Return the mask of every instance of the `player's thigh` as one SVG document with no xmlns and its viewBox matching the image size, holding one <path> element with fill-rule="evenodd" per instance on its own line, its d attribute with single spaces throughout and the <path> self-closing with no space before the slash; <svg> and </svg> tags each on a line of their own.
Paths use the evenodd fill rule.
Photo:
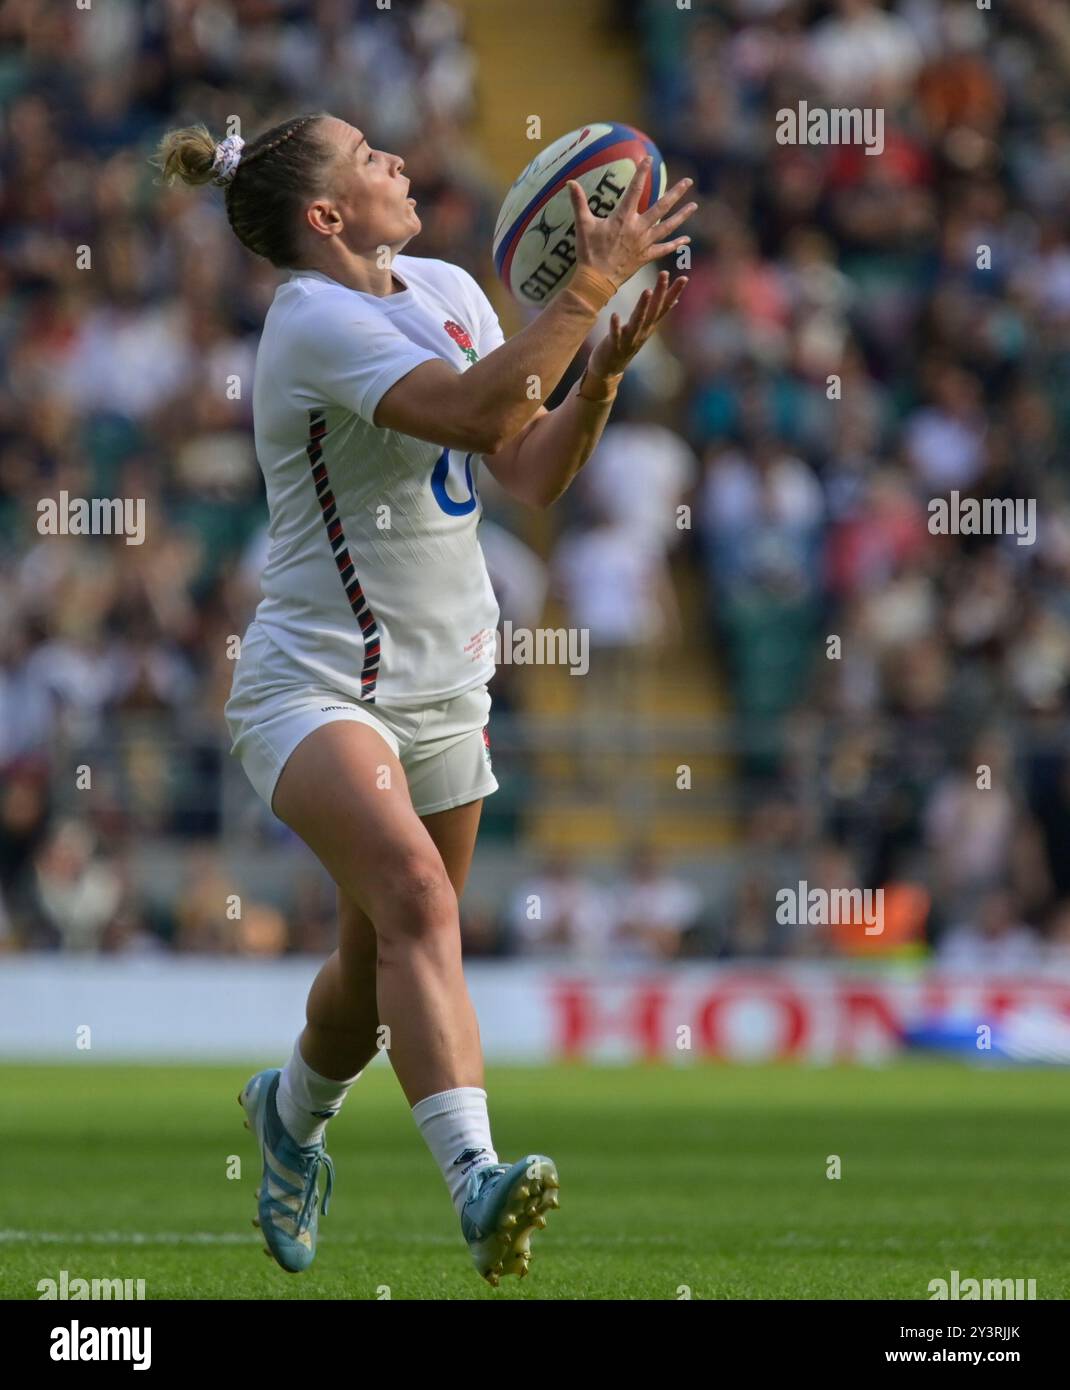
<svg viewBox="0 0 1070 1390">
<path fill-rule="evenodd" d="M 273 798 L 274 813 L 309 845 L 344 894 L 375 924 L 377 932 L 405 918 L 406 910 L 414 928 L 437 914 L 456 912 L 456 897 L 434 840 L 413 809 L 402 767 L 382 737 L 370 726 L 350 721 L 335 721 L 315 729 L 295 748 L 279 778 Z"/>
<path fill-rule="evenodd" d="M 472 861 L 483 803 L 481 798 L 460 806 L 423 817 L 422 821 L 438 850 L 458 900 L 462 896 Z"/>
</svg>

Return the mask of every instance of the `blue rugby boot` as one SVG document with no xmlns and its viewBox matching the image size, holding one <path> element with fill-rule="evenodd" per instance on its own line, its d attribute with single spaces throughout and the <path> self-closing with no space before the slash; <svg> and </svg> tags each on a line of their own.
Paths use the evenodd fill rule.
<svg viewBox="0 0 1070 1390">
<path fill-rule="evenodd" d="M 264 1167 L 258 1198 L 258 1218 L 252 1223 L 260 1228 L 266 1242 L 266 1251 L 288 1272 L 304 1271 L 315 1258 L 318 1220 L 318 1179 L 321 1166 L 327 1170 L 322 1210 L 325 1215 L 333 1188 L 334 1168 L 322 1142 L 306 1147 L 300 1147 L 283 1127 L 275 1101 L 281 1070 L 274 1068 L 258 1072 L 247 1083 L 237 1098 L 247 1116 L 245 1126 L 253 1131 L 261 1148 Z"/>
<path fill-rule="evenodd" d="M 462 1232 L 469 1246 L 477 1270 L 492 1286 L 497 1287 L 501 1276 L 513 1274 L 523 1278 L 527 1273 L 531 1257 L 530 1242 L 531 1233 L 546 1226 L 546 1212 L 559 1206 L 559 1176 L 553 1161 L 542 1155 L 530 1155 L 511 1165 L 486 1165 L 472 1174 L 461 1215 Z"/>
</svg>

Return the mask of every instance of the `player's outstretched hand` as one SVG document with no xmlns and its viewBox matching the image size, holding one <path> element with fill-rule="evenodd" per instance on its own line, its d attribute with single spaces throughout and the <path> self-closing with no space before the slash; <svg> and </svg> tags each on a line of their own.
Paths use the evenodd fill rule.
<svg viewBox="0 0 1070 1390">
<path fill-rule="evenodd" d="M 628 323 L 622 326 L 619 314 L 612 314 L 609 331 L 592 350 L 588 365 L 591 374 L 602 378 L 622 373 L 653 332 L 657 324 L 678 301 L 687 283 L 687 277 L 680 277 L 670 282 L 668 270 L 659 272 L 655 287 L 644 290 L 635 305 Z"/>
<path fill-rule="evenodd" d="M 698 208 L 693 202 L 668 215 L 693 183 L 691 179 L 680 180 L 643 213 L 637 211 L 641 190 L 652 163 L 651 156 L 641 160 L 627 189 L 614 210 L 605 218 L 596 217 L 590 210 L 582 186 L 573 179 L 568 184 L 575 219 L 577 264 L 588 266 L 610 277 L 619 288 L 645 264 L 672 252 L 691 240 L 686 234 L 671 240 L 662 240 Z"/>
</svg>

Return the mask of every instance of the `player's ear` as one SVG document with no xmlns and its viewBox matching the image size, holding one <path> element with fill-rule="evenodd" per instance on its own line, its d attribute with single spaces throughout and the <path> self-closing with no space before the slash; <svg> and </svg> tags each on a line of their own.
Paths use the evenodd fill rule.
<svg viewBox="0 0 1070 1390">
<path fill-rule="evenodd" d="M 323 200 L 316 200 L 309 205 L 306 214 L 306 218 L 310 226 L 319 233 L 335 234 L 341 229 L 342 223 L 340 215 L 330 202 Z"/>
</svg>

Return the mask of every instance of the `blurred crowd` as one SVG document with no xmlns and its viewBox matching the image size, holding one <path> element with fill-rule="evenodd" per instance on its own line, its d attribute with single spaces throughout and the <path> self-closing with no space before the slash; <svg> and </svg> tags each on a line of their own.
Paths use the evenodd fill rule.
<svg viewBox="0 0 1070 1390">
<path fill-rule="evenodd" d="M 593 699 L 626 702 L 633 669 L 682 641 L 708 643 L 731 715 L 739 843 L 723 893 L 706 895 L 647 850 L 624 850 L 614 892 L 566 860 L 547 862 L 511 901 L 468 910 L 471 952 L 637 956 L 781 957 L 843 950 L 835 935 L 786 933 L 772 917 L 776 889 L 797 880 L 884 886 L 898 894 L 896 942 L 959 962 L 1037 964 L 1070 943 L 1070 752 L 1065 711 L 1070 659 L 1070 360 L 1070 10 L 1049 0 L 1003 0 L 989 12 L 955 0 L 744 0 L 679 8 L 652 0 L 605 0 L 605 24 L 631 32 L 645 65 L 645 124 L 675 177 L 696 179 L 688 293 L 628 377 L 601 447 L 559 510 L 545 552 L 487 488 L 484 544 L 505 617 L 534 626 L 548 593 L 591 635 Z M 220 713 L 232 676 L 231 647 L 257 600 L 267 515 L 252 442 L 249 387 L 259 328 L 279 277 L 245 253 L 229 231 L 218 195 L 160 188 L 147 159 L 163 130 L 200 119 L 221 135 L 240 109 L 254 133 L 295 110 L 327 107 L 405 157 L 425 228 L 410 252 L 457 262 L 486 283 L 499 190 L 470 134 L 478 75 L 460 11 L 446 0 L 412 0 L 386 14 L 368 0 L 115 0 L 86 12 L 37 0 L 8 0 L 1 13 L 3 124 L 0 158 L 0 944 L 77 949 L 329 950 L 334 906 L 317 880 L 228 920 L 218 902 L 240 892 L 217 849 L 226 758 Z M 38 534 L 38 500 L 67 495 L 145 499 L 148 543 Z M 797 105 L 882 108 L 885 150 L 777 143 L 777 112 Z M 1036 538 L 932 534 L 929 503 L 951 495 L 1035 503 Z M 197 846 L 173 901 L 155 900 L 130 866 L 146 836 Z M 705 631 L 683 631 L 674 585 L 687 572 L 704 595 Z M 517 697 L 503 671 L 501 707 Z"/>
<path fill-rule="evenodd" d="M 1070 400 L 1064 388 L 1070 355 L 1070 9 L 1041 0 L 1011 0 L 992 9 L 933 0 L 695 3 L 695 23 L 683 27 L 669 7 L 633 0 L 616 9 L 645 52 L 650 128 L 673 175 L 695 178 L 691 283 L 664 336 L 685 381 L 672 395 L 680 434 L 696 457 L 694 557 L 702 569 L 710 629 L 737 712 L 745 824 L 736 927 L 753 917 L 757 950 L 776 946 L 766 906 L 789 861 L 818 877 L 836 859 L 840 880 L 915 893 L 926 936 L 965 960 L 977 943 L 1007 932 L 1041 952 L 1065 939 L 1070 903 L 1070 748 L 1066 710 L 1070 669 Z M 778 112 L 825 108 L 883 110 L 884 152 L 872 157 L 862 146 L 778 143 Z M 930 526 L 931 502 L 956 496 L 1033 505 L 1036 536 L 937 534 Z M 650 411 L 666 376 L 656 363 L 637 409 Z"/>
</svg>

